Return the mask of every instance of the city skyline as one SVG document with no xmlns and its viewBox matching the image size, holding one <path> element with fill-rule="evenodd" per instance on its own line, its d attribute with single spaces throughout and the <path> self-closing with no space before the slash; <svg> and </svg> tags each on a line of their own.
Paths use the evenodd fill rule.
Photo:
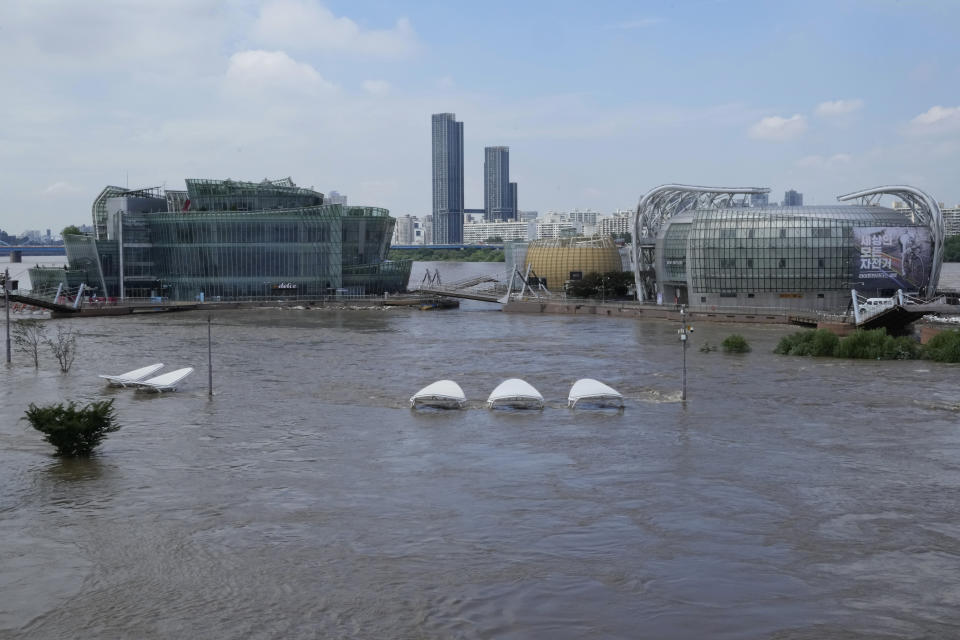
<svg viewBox="0 0 960 640">
<path fill-rule="evenodd" d="M 960 200 L 956 169 L 960 156 L 960 51 L 952 45 L 960 4 L 932 0 L 917 2 L 691 3 L 573 2 L 436 7 L 419 4 L 299 0 L 234 2 L 173 0 L 160 4 L 136 0 L 121 4 L 10 1 L 0 5 L 0 54 L 18 63 L 2 66 L 0 77 L 8 90 L 0 110 L 5 125 L 0 136 L 0 185 L 4 190 L 0 227 L 12 233 L 82 222 L 102 184 L 181 187 L 180 175 L 205 175 L 246 180 L 292 176 L 299 184 L 350 194 L 350 202 L 383 205 L 396 214 L 431 212 L 427 115 L 452 111 L 466 124 L 464 200 L 472 205 L 483 202 L 483 173 L 471 166 L 486 144 L 511 146 L 515 181 L 523 184 L 525 208 L 541 210 L 591 207 L 607 211 L 636 204 L 641 194 L 661 183 L 744 184 L 804 192 L 805 204 L 831 204 L 837 194 L 879 184 L 912 183 L 952 206 Z"/>
</svg>

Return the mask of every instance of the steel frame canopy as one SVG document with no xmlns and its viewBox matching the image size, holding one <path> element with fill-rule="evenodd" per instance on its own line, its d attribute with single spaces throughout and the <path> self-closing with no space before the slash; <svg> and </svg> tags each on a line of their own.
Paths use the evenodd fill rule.
<svg viewBox="0 0 960 640">
<path fill-rule="evenodd" d="M 925 294 L 932 295 L 937 291 L 944 251 L 945 228 L 942 213 L 937 202 L 928 194 L 913 187 L 902 185 L 890 185 L 866 189 L 843 195 L 837 197 L 838 201 L 860 200 L 862 205 L 876 205 L 880 198 L 885 195 L 889 195 L 899 199 L 907 204 L 915 218 L 929 227 L 933 241 L 933 258 L 928 283 Z"/>
<path fill-rule="evenodd" d="M 654 271 L 656 238 L 664 223 L 671 218 L 688 210 L 703 209 L 718 209 L 730 205 L 736 196 L 741 196 L 770 193 L 770 188 L 750 187 L 737 188 L 725 187 L 710 187 L 675 184 L 667 184 L 653 188 L 642 197 L 638 205 L 634 222 L 634 231 L 632 239 L 635 269 L 635 280 L 638 300 L 645 301 L 656 299 L 657 286 Z"/>
</svg>

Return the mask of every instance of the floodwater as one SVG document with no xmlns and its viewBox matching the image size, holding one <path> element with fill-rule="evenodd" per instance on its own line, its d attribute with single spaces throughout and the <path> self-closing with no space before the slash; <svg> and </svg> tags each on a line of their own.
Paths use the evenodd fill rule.
<svg viewBox="0 0 960 640">
<path fill-rule="evenodd" d="M 0 638 L 836 638 L 947 638 L 960 636 L 960 367 L 923 362 L 855 362 L 775 356 L 771 349 L 790 328 L 696 323 L 688 355 L 689 400 L 680 402 L 681 349 L 673 322 L 508 314 L 478 303 L 448 312 L 308 310 L 231 311 L 213 315 L 214 397 L 207 397 L 207 315 L 195 313 L 58 321 L 79 331 L 80 356 L 67 376 L 46 356 L 38 372 L 20 355 L 0 376 Z M 114 398 L 121 425 L 89 460 L 62 461 L 20 417 L 29 403 Z M 95 375 L 125 371 L 153 362 L 198 368 L 178 392 L 158 396 L 106 389 Z M 565 408 L 568 387 L 579 377 L 597 377 L 628 397 L 624 412 L 572 412 Z M 523 377 L 539 389 L 549 404 L 542 412 L 487 412 L 486 395 L 506 377 Z M 459 381 L 471 403 L 465 411 L 412 413 L 406 399 L 419 388 L 442 377 Z M 737 356 L 699 350 L 736 331 L 746 336 L 754 351 Z"/>
</svg>

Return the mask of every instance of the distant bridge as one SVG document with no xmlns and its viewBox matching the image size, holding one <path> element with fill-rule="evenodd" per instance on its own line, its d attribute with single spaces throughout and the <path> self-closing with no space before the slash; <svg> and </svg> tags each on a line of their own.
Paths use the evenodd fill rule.
<svg viewBox="0 0 960 640">
<path fill-rule="evenodd" d="M 447 284 L 441 284 L 439 269 L 432 273 L 428 269 L 418 289 L 419 294 L 474 300 L 495 303 L 500 303 L 508 291 L 507 285 L 498 278 L 491 275 L 483 275 L 462 280 Z"/>
<path fill-rule="evenodd" d="M 12 251 L 20 251 L 23 256 L 38 256 L 61 255 L 65 255 L 65 249 L 63 245 L 29 245 L 17 246 L 0 244 L 0 256 L 9 256 Z"/>
</svg>

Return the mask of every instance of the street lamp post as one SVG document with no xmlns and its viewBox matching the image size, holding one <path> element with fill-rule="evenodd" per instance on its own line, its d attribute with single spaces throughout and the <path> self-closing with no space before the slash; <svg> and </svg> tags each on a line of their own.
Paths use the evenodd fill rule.
<svg viewBox="0 0 960 640">
<path fill-rule="evenodd" d="M 4 272 L 3 284 L 4 290 L 5 313 L 6 319 L 6 361 L 9 365 L 11 362 L 11 347 L 9 305 L 9 268 L 6 268 Z"/>
<path fill-rule="evenodd" d="M 692 333 L 693 329 L 692 325 L 687 325 L 686 318 L 685 306 L 681 306 L 680 311 L 681 327 L 678 331 L 679 336 L 682 346 L 682 381 L 681 400 L 685 402 L 687 395 L 687 381 L 686 356 L 688 337 L 688 333 Z"/>
</svg>

